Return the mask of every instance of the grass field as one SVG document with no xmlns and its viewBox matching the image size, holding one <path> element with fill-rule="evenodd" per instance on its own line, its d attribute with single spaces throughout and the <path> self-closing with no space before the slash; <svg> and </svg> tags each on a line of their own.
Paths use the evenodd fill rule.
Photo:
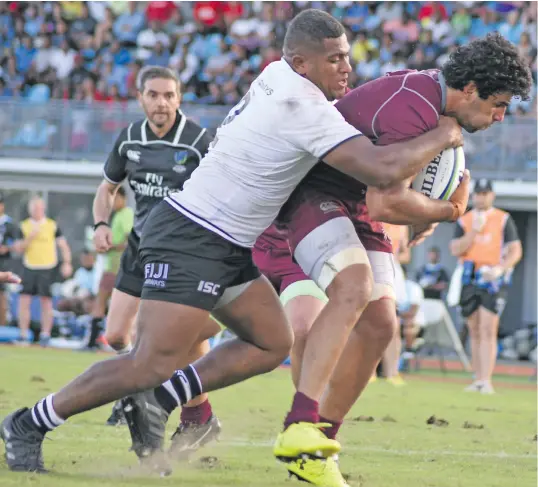
<svg viewBox="0 0 538 487">
<path fill-rule="evenodd" d="M 536 393 L 525 379 L 513 380 L 510 387 L 497 386 L 498 394 L 491 396 L 463 393 L 461 383 L 438 381 L 439 377 L 421 375 L 409 381 L 407 386 L 398 389 L 380 381 L 371 385 L 351 413 L 340 437 L 344 448 L 341 457 L 342 471 L 349 476 L 350 485 L 357 487 L 536 487 Z M 292 389 L 288 370 L 283 369 L 212 395 L 213 406 L 223 425 L 222 441 L 204 449 L 189 465 L 178 465 L 172 476 L 164 479 L 149 476 L 138 469 L 135 455 L 128 452 L 129 436 L 126 427 L 112 428 L 103 425 L 110 411 L 109 406 L 74 418 L 53 433 L 44 446 L 45 463 L 54 471 L 50 475 L 15 474 L 8 471 L 2 455 L 0 462 L 0 486 L 100 487 L 125 486 L 290 486 L 284 467 L 271 456 L 271 444 L 280 427 L 282 419 L 290 404 Z M 0 347 L 0 417 L 22 405 L 32 406 L 36 400 L 58 388 L 101 356 L 74 352 Z M 449 422 L 444 426 L 427 425 L 426 421 L 432 415 Z M 170 430 L 178 420 L 175 414 L 170 423 Z M 358 420 L 360 416 L 372 417 L 373 421 Z"/>
</svg>

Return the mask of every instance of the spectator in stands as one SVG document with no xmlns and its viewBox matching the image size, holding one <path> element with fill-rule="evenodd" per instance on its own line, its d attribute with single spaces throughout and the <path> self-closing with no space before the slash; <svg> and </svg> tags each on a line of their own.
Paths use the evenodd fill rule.
<svg viewBox="0 0 538 487">
<path fill-rule="evenodd" d="M 466 36 L 469 32 L 471 27 L 471 17 L 468 10 L 464 7 L 460 7 L 454 14 L 451 19 L 451 24 L 452 30 L 455 36 L 458 37 Z"/>
<path fill-rule="evenodd" d="M 58 265 L 58 247 L 62 258 L 60 266 L 61 275 L 64 279 L 69 277 L 72 273 L 71 253 L 70 248 L 57 223 L 52 219 L 46 216 L 46 206 L 43 199 L 34 196 L 28 204 L 29 218 L 20 223 L 20 239 L 15 242 L 14 249 L 19 253 L 23 254 L 23 270 L 22 274 L 23 286 L 19 300 L 19 311 L 20 343 L 24 345 L 28 344 L 28 333 L 30 325 L 32 296 L 39 296 L 41 306 L 41 324 L 40 343 L 43 347 L 48 345 L 53 324 L 53 313 L 51 287 L 55 280 L 55 272 Z"/>
<path fill-rule="evenodd" d="M 440 249 L 437 247 L 431 247 L 428 252 L 428 261 L 417 273 L 416 277 L 417 281 L 424 291 L 424 299 L 442 299 L 442 295 L 449 283 L 449 277 L 447 272 L 440 262 Z"/>
<path fill-rule="evenodd" d="M 75 63 L 75 58 L 77 55 L 76 51 L 69 46 L 69 42 L 65 39 L 61 43 L 60 48 L 56 50 L 53 55 L 51 61 L 51 66 L 55 69 L 57 78 L 61 80 L 66 79 L 73 68 Z"/>
<path fill-rule="evenodd" d="M 83 57 L 84 67 L 94 74 L 95 84 L 104 87 L 98 90 L 107 101 L 118 96 L 110 96 L 109 90 L 115 84 L 119 87 L 119 99 L 135 97 L 136 91 L 125 82 L 132 69 L 131 59 L 170 67 L 178 71 L 188 100 L 206 103 L 231 103 L 243 93 L 248 79 L 262 70 L 268 62 L 280 58 L 282 41 L 287 24 L 295 13 L 311 5 L 328 11 L 342 20 L 349 30 L 353 71 L 350 75 L 350 82 L 363 82 L 393 70 L 409 67 L 420 69 L 440 66 L 456 43 L 466 43 L 469 37 L 482 36 L 498 28 L 511 40 L 518 43 L 527 56 L 536 76 L 536 9 L 528 1 L 515 4 L 482 3 L 474 5 L 439 2 L 211 2 L 12 2 L 9 9 L 0 1 L 0 46 L 7 47 L 8 51 L 0 55 L 0 77 L 4 79 L 8 94 L 27 96 L 29 85 L 46 84 L 55 98 L 81 98 L 80 90 L 65 89 L 64 85 L 75 65 L 73 49 Z M 215 60 L 230 53 L 234 55 L 234 69 L 223 84 L 205 74 Z M 522 111 L 515 105 L 513 112 Z M 389 33 L 392 39 L 382 37 Z M 14 55 L 15 63 L 8 61 Z M 32 61 L 37 67 L 32 71 Z"/>
<path fill-rule="evenodd" d="M 11 262 L 11 248 L 18 235 L 17 229 L 10 217 L 5 212 L 4 198 L 2 193 L 0 193 L 0 272 L 5 272 L 10 270 Z M 0 326 L 3 326 L 7 324 L 7 311 L 8 307 L 7 302 L 7 296 L 5 290 L 5 284 L 0 281 Z"/>
<path fill-rule="evenodd" d="M 144 25 L 145 21 L 143 13 L 137 9 L 137 3 L 131 0 L 128 4 L 128 11 L 119 16 L 114 23 L 113 30 L 115 36 L 124 46 L 131 47 L 135 47 L 138 35 L 141 31 Z"/>
<path fill-rule="evenodd" d="M 90 314 L 93 308 L 94 302 L 93 290 L 95 257 L 92 252 L 85 250 L 80 256 L 80 266 L 74 274 L 72 279 L 66 281 L 62 287 L 62 298 L 57 305 L 57 310 L 63 312 L 72 312 L 78 316 Z"/>
</svg>

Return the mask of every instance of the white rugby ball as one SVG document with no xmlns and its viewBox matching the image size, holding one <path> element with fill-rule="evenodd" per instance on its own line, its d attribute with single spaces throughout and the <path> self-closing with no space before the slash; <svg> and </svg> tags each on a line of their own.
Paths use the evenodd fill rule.
<svg viewBox="0 0 538 487">
<path fill-rule="evenodd" d="M 437 156 L 426 166 L 421 171 L 412 182 L 412 189 L 422 193 L 432 199 L 448 200 L 452 195 L 458 186 L 463 176 L 465 169 L 465 159 L 462 146 L 455 149 L 446 149 Z"/>
</svg>

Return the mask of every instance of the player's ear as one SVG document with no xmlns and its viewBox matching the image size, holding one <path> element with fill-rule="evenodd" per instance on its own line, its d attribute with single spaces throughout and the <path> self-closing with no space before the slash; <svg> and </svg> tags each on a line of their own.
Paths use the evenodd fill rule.
<svg viewBox="0 0 538 487">
<path fill-rule="evenodd" d="M 294 54 L 291 59 L 291 63 L 292 67 L 297 74 L 303 75 L 307 73 L 307 64 L 305 56 L 304 56 L 300 54 Z"/>
<path fill-rule="evenodd" d="M 477 87 L 474 81 L 470 81 L 463 89 L 463 91 L 467 99 L 468 98 L 475 96 L 473 95 L 478 95 L 478 92 Z"/>
<path fill-rule="evenodd" d="M 140 105 L 142 106 L 142 95 L 141 91 L 137 91 L 137 99 Z"/>
</svg>

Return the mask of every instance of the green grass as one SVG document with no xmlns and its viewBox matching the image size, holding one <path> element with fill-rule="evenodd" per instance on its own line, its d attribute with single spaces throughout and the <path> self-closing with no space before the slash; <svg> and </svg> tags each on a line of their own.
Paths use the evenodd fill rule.
<svg viewBox="0 0 538 487">
<path fill-rule="evenodd" d="M 350 476 L 350 485 L 357 487 L 527 487 L 536 486 L 536 391 L 499 387 L 497 396 L 485 396 L 463 393 L 461 383 L 430 382 L 417 378 L 398 390 L 383 382 L 372 383 L 350 414 L 340 438 L 343 444 L 342 471 Z M 232 388 L 212 394 L 212 404 L 223 425 L 221 442 L 203 450 L 189 465 L 178 466 L 171 477 L 161 479 L 144 474 L 138 469 L 135 455 L 128 452 L 129 436 L 125 427 L 113 428 L 103 426 L 111 407 L 105 407 L 71 419 L 52 434 L 44 446 L 45 462 L 54 472 L 45 476 L 12 473 L 7 470 L 4 459 L 0 460 L 0 486 L 98 487 L 129 486 L 290 486 L 284 467 L 273 459 L 270 445 L 290 404 L 292 391 L 289 371 L 282 369 Z M 41 397 L 59 388 L 94 361 L 104 357 L 73 352 L 2 347 L 0 351 L 0 417 L 23 404 L 30 406 Z M 426 421 L 432 414 L 449 422 L 447 427 L 427 426 Z M 217 457 L 216 464 L 210 467 L 199 459 L 204 456 Z M 481 429 L 463 429 L 465 421 L 485 427 Z M 360 415 L 374 417 L 373 423 L 353 420 Z M 178 422 L 175 414 L 170 423 L 170 429 Z M 389 415 L 395 422 L 386 421 Z"/>
</svg>

